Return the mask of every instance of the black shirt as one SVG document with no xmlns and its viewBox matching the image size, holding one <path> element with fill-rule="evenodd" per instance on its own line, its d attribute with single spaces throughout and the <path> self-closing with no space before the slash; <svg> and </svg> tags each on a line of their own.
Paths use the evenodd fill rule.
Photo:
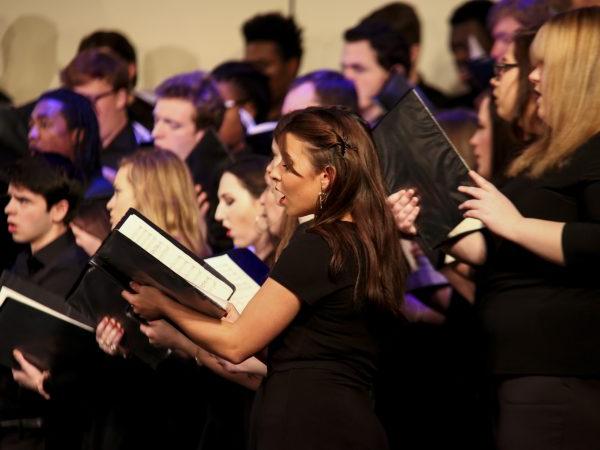
<svg viewBox="0 0 600 450">
<path fill-rule="evenodd" d="M 140 124 L 129 121 L 126 125 L 112 141 L 109 145 L 102 149 L 101 154 L 101 160 L 102 166 L 107 166 L 117 170 L 120 160 L 124 157 L 129 155 L 135 151 L 139 146 L 147 144 L 152 141 L 149 131 L 141 126 Z"/>
<path fill-rule="evenodd" d="M 30 250 L 24 251 L 18 255 L 12 270 L 17 275 L 41 287 L 62 297 L 66 296 L 90 258 L 81 248 L 76 245 L 74 235 L 69 230 L 62 235 L 32 255 Z"/>
<path fill-rule="evenodd" d="M 188 166 L 191 172 L 194 183 L 201 185 L 203 190 L 207 193 L 210 208 L 207 214 L 208 230 L 208 241 L 212 248 L 214 253 L 220 253 L 232 248 L 231 240 L 227 238 L 225 229 L 214 218 L 218 202 L 218 187 L 220 179 L 225 167 L 232 161 L 231 156 L 212 129 L 207 129 L 203 137 L 187 158 L 185 162 Z"/>
<path fill-rule="evenodd" d="M 379 355 L 379 343 L 374 333 L 373 324 L 354 299 L 354 288 L 358 273 L 356 263 L 349 255 L 340 274 L 333 276 L 329 270 L 332 252 L 323 237 L 309 230 L 306 226 L 300 226 L 273 268 L 270 277 L 298 296 L 302 303 L 300 311 L 288 327 L 269 347 L 269 370 L 276 371 L 283 368 L 299 366 L 329 369 L 360 385 L 368 387 L 372 384 Z M 356 227 L 352 223 L 340 222 L 339 226 Z"/>
<path fill-rule="evenodd" d="M 509 241 L 493 238 L 488 238 L 488 259 L 478 282 L 478 311 L 487 346 L 486 350 L 492 370 L 498 374 L 574 376 L 600 376 L 600 284 L 597 267 L 600 250 L 600 134 L 579 148 L 564 167 L 550 172 L 537 179 L 518 177 L 509 180 L 502 190 L 525 217 L 566 223 L 562 236 L 562 245 L 565 258 L 565 266 L 553 264 Z"/>
</svg>

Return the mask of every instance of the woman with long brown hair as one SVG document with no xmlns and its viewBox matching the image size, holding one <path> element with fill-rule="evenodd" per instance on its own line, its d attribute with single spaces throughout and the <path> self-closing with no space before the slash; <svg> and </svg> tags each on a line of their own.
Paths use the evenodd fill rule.
<svg viewBox="0 0 600 450">
<path fill-rule="evenodd" d="M 496 438 L 498 448 L 514 450 L 555 449 L 596 449 L 600 440 L 600 302 L 600 287 L 597 274 L 597 260 L 600 253 L 600 118 L 596 113 L 600 108 L 600 59 L 600 7 L 577 9 L 554 17 L 541 27 L 532 44 L 532 55 L 535 68 L 529 77 L 538 95 L 538 115 L 547 127 L 546 133 L 514 160 L 508 170 L 509 178 L 501 191 L 477 174 L 471 175 L 476 186 L 459 188 L 473 198 L 460 205 L 465 216 L 480 219 L 487 227 L 487 232 L 477 232 L 460 239 L 448 250 L 458 257 L 481 268 L 477 286 L 477 310 L 488 362 L 495 388 L 497 405 Z M 417 198 L 404 192 L 390 197 L 398 226 L 405 232 L 416 232 L 413 221 L 419 211 Z"/>
<path fill-rule="evenodd" d="M 150 287 L 134 285 L 135 293 L 122 293 L 137 312 L 149 319 L 166 316 L 192 339 L 210 351 L 232 362 L 239 362 L 268 346 L 268 373 L 258 392 L 253 411 L 251 446 L 256 449 L 386 449 L 387 445 L 385 434 L 372 409 L 371 390 L 378 363 L 379 350 L 387 319 L 400 314 L 405 277 L 404 263 L 395 225 L 385 206 L 385 191 L 373 142 L 367 125 L 355 115 L 336 107 L 326 108 L 308 108 L 282 117 L 273 137 L 282 155 L 282 160 L 270 173 L 288 215 L 299 217 L 315 213 L 314 220 L 300 226 L 285 246 L 266 281 L 235 323 L 215 320 L 192 311 Z"/>
</svg>

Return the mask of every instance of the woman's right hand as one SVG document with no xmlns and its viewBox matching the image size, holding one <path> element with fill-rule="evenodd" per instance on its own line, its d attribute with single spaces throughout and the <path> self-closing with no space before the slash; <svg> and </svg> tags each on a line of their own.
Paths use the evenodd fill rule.
<svg viewBox="0 0 600 450">
<path fill-rule="evenodd" d="M 419 203 L 419 199 L 415 194 L 415 189 L 402 189 L 387 198 L 387 203 L 393 215 L 396 225 L 400 232 L 408 236 L 414 237 L 417 233 L 415 222 L 420 210 Z"/>
<path fill-rule="evenodd" d="M 96 331 L 96 340 L 101 350 L 110 355 L 115 355 L 119 353 L 125 356 L 125 351 L 119 345 L 124 334 L 124 329 L 114 318 L 104 317 L 97 326 Z"/>
</svg>

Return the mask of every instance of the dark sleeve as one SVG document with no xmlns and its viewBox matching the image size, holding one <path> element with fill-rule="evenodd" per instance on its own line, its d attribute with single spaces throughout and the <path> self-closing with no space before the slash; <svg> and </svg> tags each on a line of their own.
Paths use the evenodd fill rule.
<svg viewBox="0 0 600 450">
<path fill-rule="evenodd" d="M 577 153 L 573 159 L 571 171 L 578 179 L 578 186 L 576 199 L 580 220 L 573 222 L 567 222 L 563 230 L 562 243 L 566 266 L 578 266 L 595 264 L 600 253 L 600 135 L 597 135 L 585 144 Z"/>
<path fill-rule="evenodd" d="M 314 304 L 321 298 L 349 284 L 347 280 L 342 282 L 341 278 L 332 279 L 329 275 L 329 265 L 332 253 L 324 239 L 319 235 L 299 229 L 284 250 L 270 273 L 270 277 L 291 291 L 302 301 L 310 305 Z"/>
<path fill-rule="evenodd" d="M 576 266 L 596 263 L 600 252 L 600 180 L 598 181 L 589 183 L 583 190 L 582 196 L 578 200 L 580 209 L 586 220 L 585 222 L 567 222 L 563 230 L 562 239 L 562 243 L 566 266 Z"/>
</svg>

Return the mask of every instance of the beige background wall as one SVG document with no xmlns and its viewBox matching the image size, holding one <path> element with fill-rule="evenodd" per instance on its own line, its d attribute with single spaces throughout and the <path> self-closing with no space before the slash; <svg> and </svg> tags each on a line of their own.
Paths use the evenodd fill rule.
<svg viewBox="0 0 600 450">
<path fill-rule="evenodd" d="M 0 88 L 12 96 L 17 104 L 33 98 L 47 88 L 56 86 L 58 82 L 57 73 L 73 56 L 80 38 L 94 29 L 109 28 L 121 30 L 131 39 L 137 49 L 140 71 L 138 88 L 150 90 L 165 77 L 178 72 L 200 68 L 209 70 L 221 61 L 242 57 L 242 40 L 239 28 L 246 19 L 257 13 L 275 10 L 288 14 L 288 1 L 283 0 L 0 0 Z M 302 72 L 323 68 L 338 68 L 343 32 L 371 10 L 388 2 L 379 0 L 294 0 L 296 20 L 304 30 L 305 57 L 301 68 Z M 447 48 L 448 33 L 447 19 L 454 7 L 463 2 L 459 0 L 412 0 L 421 18 L 423 27 L 422 38 L 423 52 L 420 67 L 427 80 L 448 92 L 459 88 L 451 58 Z"/>
</svg>

